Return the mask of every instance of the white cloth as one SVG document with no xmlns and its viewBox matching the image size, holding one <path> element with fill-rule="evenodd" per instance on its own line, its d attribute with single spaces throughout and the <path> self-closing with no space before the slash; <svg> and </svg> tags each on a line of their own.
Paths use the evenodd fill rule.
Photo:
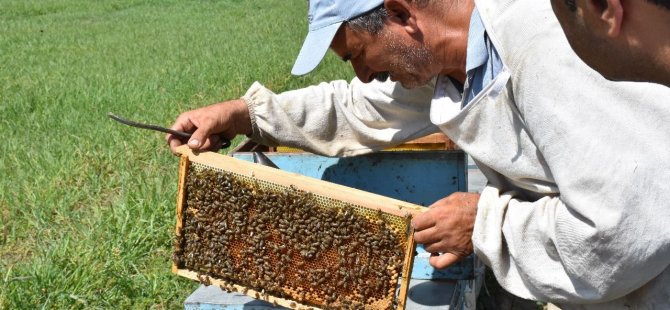
<svg viewBox="0 0 670 310">
<path fill-rule="evenodd" d="M 415 90 L 406 90 L 389 82 L 364 84 L 355 79 L 349 84 L 339 81 L 277 95 L 255 83 L 244 97 L 253 116 L 253 139 L 271 145 L 281 143 L 328 155 L 348 156 L 372 151 L 441 130 L 474 158 L 489 181 L 480 199 L 473 238 L 476 254 L 489 265 L 504 288 L 521 297 L 557 303 L 564 309 L 665 309 L 670 307 L 670 105 L 670 88 L 652 84 L 608 82 L 583 64 L 571 50 L 546 0 L 481 0 L 476 3 L 490 37 L 502 57 L 505 68 L 477 98 L 461 110 L 460 95 L 447 78 L 439 78 L 434 84 Z"/>
<path fill-rule="evenodd" d="M 258 83 L 254 83 L 243 98 L 247 102 L 251 116 L 253 132 L 251 136 L 254 140 L 270 146 L 283 145 L 296 147 L 316 153 L 332 156 L 351 156 L 374 151 L 433 133 L 439 132 L 439 128 L 430 122 L 430 103 L 434 89 L 433 84 L 410 91 L 391 83 L 373 82 L 367 85 L 355 78 L 350 84 L 344 81 L 335 81 L 279 94 L 275 94 Z"/>
<path fill-rule="evenodd" d="M 510 77 L 505 86 L 483 95 L 441 128 L 458 139 L 475 130 L 488 132 L 469 141 L 456 142 L 486 167 L 483 171 L 491 183 L 480 202 L 473 240 L 478 256 L 490 264 L 501 285 L 518 296 L 555 302 L 565 309 L 582 308 L 574 304 L 601 304 L 583 308 L 611 309 L 632 307 L 643 309 L 670 308 L 670 269 L 670 192 L 670 89 L 659 85 L 609 82 L 583 64 L 570 49 L 547 1 L 525 0 L 475 0 L 492 42 L 500 54 Z M 493 242 L 501 242 L 498 248 L 491 248 Z M 481 122 L 486 117 L 492 118 L 491 122 Z"/>
</svg>

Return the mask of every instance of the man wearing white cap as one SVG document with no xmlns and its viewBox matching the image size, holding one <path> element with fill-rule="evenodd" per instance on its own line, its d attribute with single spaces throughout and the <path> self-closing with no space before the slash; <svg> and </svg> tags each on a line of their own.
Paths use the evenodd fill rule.
<svg viewBox="0 0 670 310">
<path fill-rule="evenodd" d="M 311 0 L 309 8 L 310 30 L 292 73 L 305 74 L 316 67 L 329 47 L 354 68 L 357 78 L 350 82 L 336 81 L 278 94 L 255 82 L 242 98 L 180 114 L 173 128 L 194 133 L 188 146 L 200 150 L 217 148 L 219 133 L 229 138 L 242 133 L 263 144 L 292 146 L 330 156 L 350 156 L 374 151 L 435 132 L 442 131 L 474 158 L 489 182 L 481 194 L 457 193 L 434 203 L 428 212 L 413 219 L 416 240 L 436 255 L 430 263 L 442 269 L 473 251 L 491 268 L 499 283 L 508 291 L 523 298 L 552 302 L 566 309 L 658 309 L 670 307 L 670 207 L 670 110 L 667 105 L 670 89 L 655 85 L 609 82 L 581 62 L 570 48 L 547 0 L 425 0 L 325 1 Z M 185 142 L 168 135 L 168 141 L 172 149 Z"/>
</svg>

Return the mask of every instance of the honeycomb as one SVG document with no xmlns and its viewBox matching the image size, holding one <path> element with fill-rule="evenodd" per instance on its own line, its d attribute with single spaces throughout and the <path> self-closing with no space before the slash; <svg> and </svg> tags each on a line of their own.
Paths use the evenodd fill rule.
<svg viewBox="0 0 670 310">
<path fill-rule="evenodd" d="M 259 298 L 261 293 L 291 301 L 290 307 L 298 305 L 327 309 L 395 309 L 398 305 L 396 294 L 407 251 L 409 216 L 401 216 L 352 204 L 301 190 L 292 185 L 286 186 L 231 172 L 200 163 L 189 162 L 186 169 L 181 212 L 181 227 L 177 232 L 173 260 L 177 268 L 196 272 L 198 280 L 207 285 L 214 279 L 223 280 L 222 290 L 235 291 Z"/>
</svg>

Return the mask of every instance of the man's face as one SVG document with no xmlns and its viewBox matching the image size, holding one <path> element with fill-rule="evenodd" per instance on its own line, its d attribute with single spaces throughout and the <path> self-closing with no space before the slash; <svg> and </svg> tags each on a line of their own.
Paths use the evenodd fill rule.
<svg viewBox="0 0 670 310">
<path fill-rule="evenodd" d="M 431 65 L 434 58 L 427 48 L 409 37 L 394 32 L 386 27 L 375 35 L 362 31 L 355 31 L 344 24 L 338 32 L 331 44 L 331 49 L 345 61 L 350 61 L 357 76 L 362 81 L 367 83 L 376 78 L 383 80 L 386 75 L 393 81 L 397 81 L 407 88 L 412 88 L 424 85 L 439 73 L 436 67 Z"/>
</svg>

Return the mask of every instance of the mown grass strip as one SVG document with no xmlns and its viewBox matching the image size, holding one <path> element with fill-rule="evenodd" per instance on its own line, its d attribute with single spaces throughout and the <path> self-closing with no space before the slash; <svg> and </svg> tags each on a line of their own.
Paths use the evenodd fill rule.
<svg viewBox="0 0 670 310">
<path fill-rule="evenodd" d="M 306 32 L 305 1 L 263 0 L 180 1 L 119 0 L 101 1 L 69 0 L 3 0 L 0 13 L 0 130 L 3 138 L 0 146 L 0 277 L 0 309 L 69 308 L 179 308 L 197 284 L 170 274 L 171 243 L 174 225 L 177 161 L 168 151 L 161 134 L 119 126 L 105 116 L 110 111 L 138 120 L 168 126 L 181 111 L 240 96 L 257 79 L 278 92 L 336 78 L 350 79 L 352 72 L 335 57 L 329 56 L 314 74 L 302 78 L 291 77 L 289 72 Z"/>
</svg>

